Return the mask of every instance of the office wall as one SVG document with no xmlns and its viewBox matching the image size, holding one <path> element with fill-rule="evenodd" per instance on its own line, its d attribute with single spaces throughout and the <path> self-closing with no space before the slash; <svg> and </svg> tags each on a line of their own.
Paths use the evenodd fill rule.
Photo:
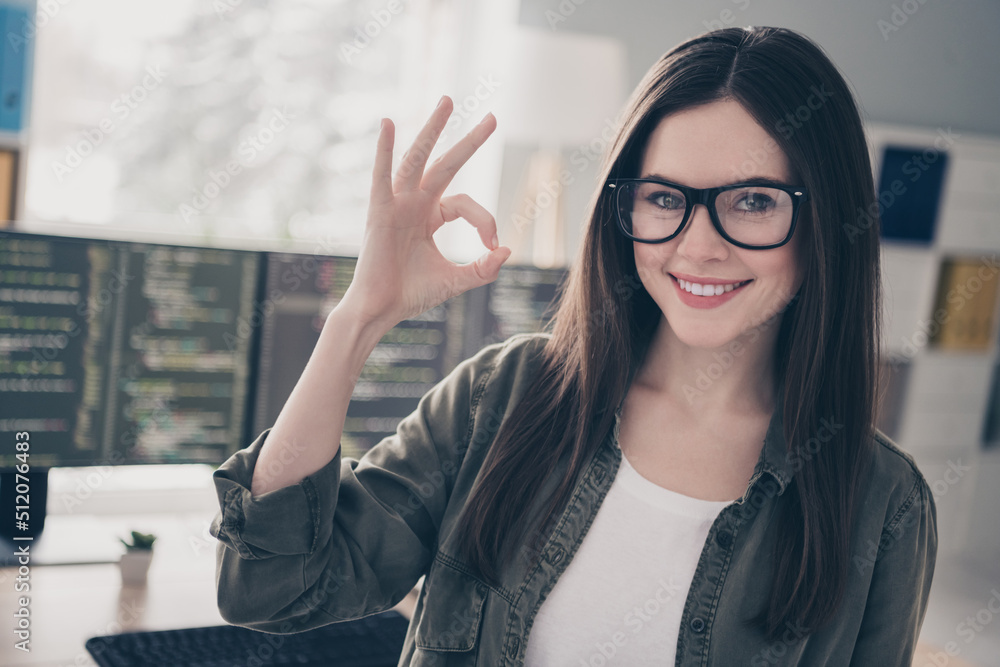
<svg viewBox="0 0 1000 667">
<path fill-rule="evenodd" d="M 872 121 L 934 126 L 944 123 L 973 132 L 1000 135 L 1000 50 L 995 33 L 1000 26 L 1000 3 L 990 0 L 947 2 L 940 0 L 807 0 L 708 0 L 700 2 L 645 0 L 521 0 L 519 23 L 549 29 L 553 32 L 571 31 L 617 37 L 626 45 L 629 63 L 628 76 L 631 87 L 661 54 L 684 39 L 718 26 L 773 25 L 802 31 L 826 50 L 854 87 L 863 108 Z"/>
</svg>

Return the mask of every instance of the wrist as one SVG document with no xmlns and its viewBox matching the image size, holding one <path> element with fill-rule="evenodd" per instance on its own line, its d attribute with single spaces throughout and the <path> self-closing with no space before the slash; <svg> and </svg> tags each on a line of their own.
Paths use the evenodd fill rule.
<svg viewBox="0 0 1000 667">
<path fill-rule="evenodd" d="M 338 337 L 348 337 L 368 343 L 373 347 L 397 322 L 390 322 L 388 318 L 379 318 L 367 313 L 354 300 L 344 297 L 328 315 L 324 325 L 324 329 L 331 329 L 337 332 Z"/>
</svg>

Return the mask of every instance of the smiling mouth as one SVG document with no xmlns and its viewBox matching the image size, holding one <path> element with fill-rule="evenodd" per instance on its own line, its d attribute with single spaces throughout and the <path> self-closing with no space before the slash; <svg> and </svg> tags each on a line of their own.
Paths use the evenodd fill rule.
<svg viewBox="0 0 1000 667">
<path fill-rule="evenodd" d="M 723 285 L 703 285 L 680 279 L 670 274 L 672 279 L 675 280 L 684 291 L 697 296 L 717 296 L 740 288 L 752 282 L 752 279 Z"/>
</svg>

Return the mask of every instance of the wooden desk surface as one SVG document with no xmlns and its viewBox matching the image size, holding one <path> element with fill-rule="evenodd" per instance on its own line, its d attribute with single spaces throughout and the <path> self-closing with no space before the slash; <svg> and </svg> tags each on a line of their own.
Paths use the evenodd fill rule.
<svg viewBox="0 0 1000 667">
<path fill-rule="evenodd" d="M 158 630 L 224 624 L 216 605 L 214 577 L 216 540 L 207 532 L 209 517 L 197 515 L 155 517 L 141 524 L 159 536 L 146 587 L 123 587 L 117 564 L 30 566 L 30 593 L 15 592 L 17 568 L 0 568 L 0 665 L 7 667 L 96 667 L 84 645 L 89 637 L 135 630 Z M 30 597 L 30 653 L 14 648 L 13 617 L 21 595 Z M 395 608 L 408 617 L 412 615 L 416 594 L 411 594 Z"/>
</svg>

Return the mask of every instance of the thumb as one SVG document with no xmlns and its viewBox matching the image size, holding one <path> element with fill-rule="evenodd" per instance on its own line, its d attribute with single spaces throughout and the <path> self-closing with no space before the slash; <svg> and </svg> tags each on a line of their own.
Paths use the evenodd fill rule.
<svg viewBox="0 0 1000 667">
<path fill-rule="evenodd" d="M 463 266 L 460 275 L 462 292 L 493 282 L 497 279 L 502 264 L 510 257 L 512 250 L 505 246 L 499 246 L 482 255 L 473 262 Z"/>
</svg>

